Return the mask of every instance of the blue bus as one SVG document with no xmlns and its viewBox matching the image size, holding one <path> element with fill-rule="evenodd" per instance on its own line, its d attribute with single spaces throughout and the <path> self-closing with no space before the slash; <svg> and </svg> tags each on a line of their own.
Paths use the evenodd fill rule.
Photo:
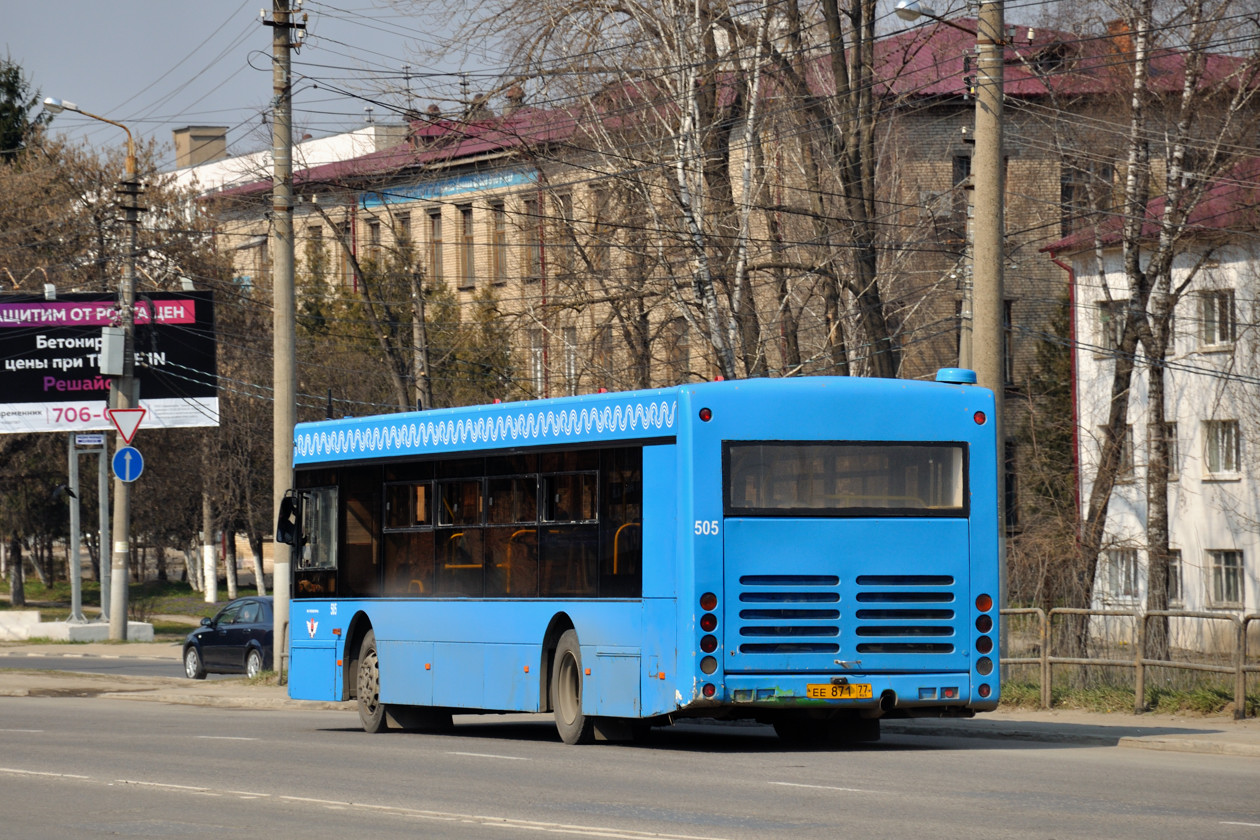
<svg viewBox="0 0 1260 840">
<path fill-rule="evenodd" d="M 968 370 L 944 369 L 934 382 L 837 377 L 755 379 L 304 423 L 295 428 L 295 482 L 282 505 L 276 539 L 293 545 L 289 693 L 293 699 L 355 700 L 365 730 L 447 728 L 453 713 L 551 712 L 564 743 L 629 739 L 645 728 L 689 717 L 746 718 L 772 724 L 784 741 L 875 740 L 881 717 L 969 716 L 998 704 L 999 521 L 993 399 Z"/>
</svg>

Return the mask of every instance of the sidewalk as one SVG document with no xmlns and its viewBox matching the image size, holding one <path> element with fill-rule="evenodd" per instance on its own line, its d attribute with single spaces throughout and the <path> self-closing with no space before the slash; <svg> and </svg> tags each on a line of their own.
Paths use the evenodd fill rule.
<svg viewBox="0 0 1260 840">
<path fill-rule="evenodd" d="M 883 724 L 883 733 L 919 737 L 956 737 L 1037 742 L 1081 746 L 1099 746 L 1241 756 L 1260 757 L 1260 719 L 1235 720 L 1230 717 L 1107 714 L 1069 710 L 1005 709 L 968 719 L 887 720 Z M 177 678 L 128 677 L 14 669 L 0 670 L 0 696 L 93 696 L 229 708 L 260 709 L 313 709 L 354 710 L 353 703 L 290 700 L 283 686 L 249 684 L 245 679 L 193 680 Z M 0 643 L 0 656 L 66 657 L 68 670 L 74 667 L 74 660 L 91 657 L 159 659 L 180 662 L 181 643 L 101 643 L 65 645 Z"/>
</svg>

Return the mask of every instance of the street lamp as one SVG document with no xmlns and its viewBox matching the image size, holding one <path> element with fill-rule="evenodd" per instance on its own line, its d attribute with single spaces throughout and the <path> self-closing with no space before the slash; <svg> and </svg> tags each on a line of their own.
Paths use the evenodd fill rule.
<svg viewBox="0 0 1260 840">
<path fill-rule="evenodd" d="M 83 110 L 75 103 L 50 97 L 44 100 L 44 108 L 53 114 L 69 111 L 121 128 L 127 135 L 127 150 L 124 179 L 120 184 L 118 192 L 128 197 L 124 206 L 129 235 L 127 258 L 125 262 L 119 296 L 119 325 L 123 331 L 123 358 L 121 375 L 111 378 L 110 404 L 113 409 L 128 409 L 138 406 L 139 396 L 134 371 L 134 335 L 135 263 L 139 207 L 136 201 L 139 191 L 134 137 L 128 128 L 121 123 Z M 130 543 L 130 484 L 116 476 L 114 481 L 113 542 L 109 566 L 109 639 L 126 640 L 128 624 L 128 566 Z M 125 447 L 127 443 L 119 433 L 115 441 L 116 451 Z"/>
</svg>

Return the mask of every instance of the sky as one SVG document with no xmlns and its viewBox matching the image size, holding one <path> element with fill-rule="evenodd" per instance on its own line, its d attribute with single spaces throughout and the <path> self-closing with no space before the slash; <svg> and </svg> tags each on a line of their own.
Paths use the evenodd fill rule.
<svg viewBox="0 0 1260 840">
<path fill-rule="evenodd" d="M 189 125 L 227 125 L 230 154 L 242 154 L 270 146 L 270 130 L 263 122 L 272 93 L 270 63 L 272 28 L 263 25 L 259 12 L 265 6 L 270 20 L 271 0 L 49 0 L 0 0 L 0 35 L 2 54 L 22 67 L 28 82 L 41 96 L 70 100 L 86 111 L 123 123 L 139 141 L 156 140 L 164 167 L 174 167 L 171 131 Z M 465 85 L 475 94 L 480 78 L 496 69 L 485 57 L 452 59 L 436 65 L 422 54 L 445 25 L 412 13 L 404 14 L 386 0 L 307 0 L 308 27 L 305 45 L 293 55 L 295 136 L 323 136 L 360 127 L 367 121 L 366 106 L 377 122 L 400 121 L 390 106 L 402 108 L 412 90 L 412 104 L 422 111 L 431 101 L 450 105 Z M 56 116 L 51 129 L 96 146 L 126 142 L 119 129 L 70 112 Z"/>
</svg>

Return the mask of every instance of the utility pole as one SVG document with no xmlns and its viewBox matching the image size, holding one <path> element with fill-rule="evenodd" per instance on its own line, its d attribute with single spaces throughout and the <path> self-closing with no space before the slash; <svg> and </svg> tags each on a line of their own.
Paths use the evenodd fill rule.
<svg viewBox="0 0 1260 840">
<path fill-rule="evenodd" d="M 273 191 L 272 196 L 273 320 L 273 522 L 277 520 L 281 501 L 292 480 L 293 433 L 296 420 L 296 370 L 293 195 L 292 182 L 292 119 L 291 54 L 293 30 L 305 28 L 305 23 L 293 23 L 288 0 L 273 0 L 273 18 L 264 24 L 272 27 L 273 53 Z M 290 547 L 273 541 L 274 664 L 282 671 L 288 636 L 290 589 Z"/>
<path fill-rule="evenodd" d="M 992 390 L 995 398 L 994 419 L 997 448 L 997 464 L 999 529 L 1005 530 L 1005 426 L 1003 413 L 1005 320 L 1004 315 L 1004 246 L 1003 53 L 1005 41 L 1003 0 L 980 0 L 977 37 L 978 66 L 975 123 L 975 148 L 972 167 L 975 203 L 973 245 L 973 356 L 978 384 Z"/>
<path fill-rule="evenodd" d="M 137 203 L 140 192 L 134 142 L 128 130 L 128 140 L 125 178 L 118 191 L 124 198 L 125 219 L 128 230 L 128 253 L 125 261 L 119 301 L 119 325 L 123 331 L 123 369 L 121 377 L 111 380 L 111 404 L 114 409 L 131 409 L 139 406 L 139 389 L 134 370 L 135 342 L 135 325 L 134 321 L 136 252 L 138 244 L 139 207 Z M 129 605 L 130 509 L 130 483 L 117 476 L 114 481 L 113 543 L 110 561 L 110 600 L 109 639 L 114 640 L 127 640 Z M 115 440 L 116 453 L 128 445 L 120 431 Z"/>
</svg>

